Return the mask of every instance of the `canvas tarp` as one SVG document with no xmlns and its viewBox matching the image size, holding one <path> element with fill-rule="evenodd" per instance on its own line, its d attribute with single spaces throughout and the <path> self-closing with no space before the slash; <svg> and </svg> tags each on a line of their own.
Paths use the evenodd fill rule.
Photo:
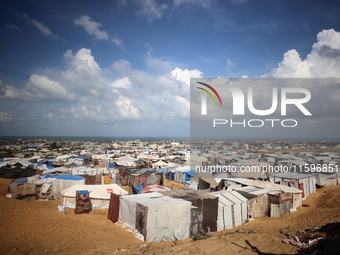
<svg viewBox="0 0 340 255">
<path fill-rule="evenodd" d="M 310 174 L 298 173 L 293 173 L 290 172 L 286 173 L 277 173 L 268 175 L 270 182 L 273 183 L 280 182 L 280 185 L 282 185 L 295 188 L 296 189 L 301 189 L 303 192 L 303 197 L 305 198 L 316 191 L 316 180 L 315 175 Z M 296 192 L 292 192 L 290 193 L 294 193 Z"/>
<path fill-rule="evenodd" d="M 142 200 L 143 199 L 153 197 L 162 197 L 163 195 L 157 192 L 152 192 L 154 193 L 149 193 L 133 195 L 125 196 L 120 197 L 119 219 L 119 221 L 123 222 L 130 227 L 130 228 L 135 229 L 136 206 L 136 203 Z"/>
<path fill-rule="evenodd" d="M 154 241 L 168 241 L 186 239 L 190 237 L 191 209 L 191 202 L 180 199 L 178 199 L 165 196 L 163 197 L 143 199 L 136 204 L 136 228 L 144 237 L 145 241 L 151 242 Z"/>
<path fill-rule="evenodd" d="M 218 210 L 217 229 L 219 231 L 230 229 L 237 226 L 242 225 L 248 218 L 248 208 L 247 199 L 235 191 L 227 192 L 214 192 L 210 194 L 219 198 Z"/>
<path fill-rule="evenodd" d="M 33 184 L 37 185 L 38 190 L 37 193 L 37 198 L 40 199 L 61 199 L 62 197 L 62 192 L 67 189 L 75 185 L 78 185 L 85 184 L 85 180 L 82 178 L 78 178 L 74 179 L 70 178 L 63 179 L 61 174 L 58 178 L 49 178 L 34 180 L 30 180 L 29 182 Z M 47 198 L 46 194 L 48 190 L 51 194 Z"/>
<path fill-rule="evenodd" d="M 186 180 L 186 173 L 184 173 L 190 171 L 190 166 L 185 166 L 183 167 L 178 167 L 175 169 L 174 170 L 174 181 L 181 183 L 184 183 Z"/>
<path fill-rule="evenodd" d="M 318 173 L 316 176 L 316 184 L 322 187 L 328 187 L 335 186 L 340 184 L 340 173 L 334 172 L 335 173 L 330 172 L 327 172 L 323 173 Z"/>
<path fill-rule="evenodd" d="M 109 185 L 75 185 L 67 189 L 62 192 L 62 206 L 69 208 L 75 208 L 76 198 L 76 190 L 88 190 L 90 193 L 90 202 L 91 200 L 90 210 L 95 209 L 108 209 L 110 201 L 110 193 L 114 193 L 120 195 L 126 195 L 129 193 L 114 183 Z"/>
</svg>

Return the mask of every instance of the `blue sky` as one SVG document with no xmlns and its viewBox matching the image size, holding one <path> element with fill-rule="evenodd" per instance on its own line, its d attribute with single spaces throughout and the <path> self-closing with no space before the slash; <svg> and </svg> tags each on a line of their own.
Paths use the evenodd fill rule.
<svg viewBox="0 0 340 255">
<path fill-rule="evenodd" d="M 133 0 L 117 1 L 33 1 L 2 1 L 0 11 L 0 124 L 0 135 L 140 136 L 189 136 L 189 77 L 260 77 L 264 76 L 281 77 L 338 77 L 340 44 L 340 3 L 336 1 L 261 1 L 239 0 L 217 1 L 186 0 L 160 1 L 151 0 L 141 1 Z M 325 47 L 330 50 L 324 55 Z"/>
</svg>

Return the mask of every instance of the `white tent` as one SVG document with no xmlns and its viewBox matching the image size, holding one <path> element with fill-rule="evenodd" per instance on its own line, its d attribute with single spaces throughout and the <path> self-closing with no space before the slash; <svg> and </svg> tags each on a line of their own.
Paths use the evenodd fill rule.
<svg viewBox="0 0 340 255">
<path fill-rule="evenodd" d="M 123 196 L 120 198 L 119 215 L 119 221 L 121 221 L 133 229 L 135 229 L 135 222 L 136 214 L 135 216 L 136 207 L 136 203 L 142 200 L 143 199 L 153 197 L 163 197 L 163 195 L 157 192 L 153 192 L 151 193 L 139 194 L 135 195 Z"/>
<path fill-rule="evenodd" d="M 233 191 L 229 192 L 224 191 L 222 192 L 218 192 L 208 193 L 219 198 L 218 209 L 217 226 L 217 230 L 220 231 L 232 228 L 243 224 L 248 218 L 248 200 L 237 192 Z"/>
<path fill-rule="evenodd" d="M 335 186 L 340 184 L 340 173 L 334 172 L 321 172 L 316 175 L 316 184 L 322 187 L 328 187 Z"/>
<path fill-rule="evenodd" d="M 75 208 L 76 200 L 76 190 L 88 190 L 90 193 L 90 200 L 91 202 L 90 209 L 108 209 L 110 201 L 110 193 L 113 193 L 121 195 L 126 195 L 129 193 L 123 189 L 119 185 L 113 184 L 107 185 L 76 185 L 71 187 L 67 189 L 62 192 L 62 206 L 69 208 Z"/>
<path fill-rule="evenodd" d="M 174 171 L 174 181 L 181 183 L 184 183 L 185 181 L 186 174 L 184 172 L 190 171 L 190 166 L 185 166 L 181 167 L 178 167 L 171 171 Z"/>
<path fill-rule="evenodd" d="M 134 229 L 137 229 L 144 237 L 146 241 L 163 241 L 184 239 L 189 238 L 190 230 L 191 202 L 180 199 L 171 198 L 155 192 L 156 193 L 148 193 L 140 195 L 122 196 L 120 199 L 120 206 L 119 219 Z"/>
<path fill-rule="evenodd" d="M 157 162 L 152 164 L 153 169 L 154 168 L 159 168 L 157 167 L 164 168 L 168 166 L 168 163 L 163 162 L 165 161 L 160 160 L 158 161 Z"/>
<path fill-rule="evenodd" d="M 180 199 L 165 196 L 163 197 L 144 199 L 136 204 L 136 228 L 144 237 L 145 241 L 168 241 L 186 239 L 190 237 L 191 209 L 191 202 Z"/>
</svg>

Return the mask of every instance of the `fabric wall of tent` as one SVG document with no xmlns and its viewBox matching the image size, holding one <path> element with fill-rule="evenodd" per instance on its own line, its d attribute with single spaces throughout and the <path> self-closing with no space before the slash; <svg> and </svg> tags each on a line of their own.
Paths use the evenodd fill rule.
<svg viewBox="0 0 340 255">
<path fill-rule="evenodd" d="M 174 171 L 174 181 L 181 183 L 184 183 L 186 180 L 186 172 L 190 171 L 190 166 L 186 166 L 182 167 L 177 167 Z"/>
<path fill-rule="evenodd" d="M 192 189 L 197 190 L 198 188 L 198 183 L 193 181 L 186 181 L 184 184 L 184 189 Z"/>
<path fill-rule="evenodd" d="M 340 173 L 336 172 L 324 172 L 316 174 L 316 185 L 318 185 L 320 187 L 328 187 L 335 186 L 340 184 Z"/>
<path fill-rule="evenodd" d="M 251 180 L 242 179 L 234 178 L 227 178 L 228 181 L 232 181 L 232 180 L 243 185 L 245 185 L 248 187 L 240 187 L 234 186 L 228 187 L 233 189 L 233 190 L 249 192 L 248 191 L 247 189 L 255 189 L 252 193 L 256 195 L 262 195 L 267 194 L 276 195 L 281 193 L 285 193 L 292 194 L 293 200 L 293 207 L 297 208 L 301 206 L 302 204 L 302 191 L 299 189 L 283 185 L 273 183 L 265 181 Z M 257 190 L 254 188 L 258 188 Z"/>
<path fill-rule="evenodd" d="M 85 180 L 82 176 L 70 175 L 46 175 L 44 178 L 36 180 L 28 181 L 31 183 L 36 185 L 37 187 L 37 199 L 43 199 L 54 200 L 61 199 L 62 197 L 62 192 L 67 189 L 75 185 L 81 184 L 85 184 Z"/>
<path fill-rule="evenodd" d="M 288 172 L 286 173 L 277 173 L 268 175 L 270 182 L 275 183 L 286 186 L 293 187 L 297 189 L 299 189 L 303 191 L 302 196 L 302 198 L 307 198 L 308 196 L 316 191 L 316 180 L 315 175 L 302 173 L 292 173 Z"/>
<path fill-rule="evenodd" d="M 110 202 L 110 193 L 114 193 L 120 195 L 126 195 L 129 193 L 123 189 L 115 184 L 111 184 L 107 185 L 75 185 L 67 189 L 62 192 L 62 206 L 69 208 L 75 208 L 76 200 L 76 190 L 88 190 L 90 193 L 90 210 L 95 209 L 108 209 Z"/>
<path fill-rule="evenodd" d="M 30 195 L 36 195 L 37 191 L 36 185 L 29 183 L 27 183 L 28 179 L 26 178 L 18 178 L 20 179 L 13 180 L 9 187 L 10 194 L 12 198 L 19 198 L 24 197 Z"/>
<path fill-rule="evenodd" d="M 206 232 L 212 232 L 217 231 L 217 226 L 218 204 L 218 199 L 216 196 L 212 196 L 213 193 L 201 191 L 193 190 L 185 190 L 176 190 L 161 192 L 164 195 L 169 196 L 175 198 L 180 198 L 191 202 L 193 207 L 193 211 L 198 211 L 202 213 L 202 229 Z"/>
<path fill-rule="evenodd" d="M 165 196 L 156 192 L 154 193 L 149 193 L 136 195 L 124 196 L 120 197 L 120 205 L 119 220 L 122 221 L 133 229 L 137 229 L 144 237 L 146 241 L 164 241 L 185 239 L 189 237 L 191 203 L 190 202 Z"/>
<path fill-rule="evenodd" d="M 235 190 L 243 196 L 248 199 L 248 209 L 249 217 L 253 219 L 254 219 L 262 217 L 269 216 L 269 210 L 270 212 L 268 197 L 266 189 L 249 186 L 240 187 L 242 186 L 239 187 L 235 189 Z"/>
<path fill-rule="evenodd" d="M 235 191 L 228 192 L 224 191 L 216 192 L 210 193 L 214 196 L 218 197 L 218 207 L 217 230 L 219 231 L 229 229 L 241 225 L 247 221 L 248 217 L 248 200 L 237 192 Z"/>
<path fill-rule="evenodd" d="M 168 241 L 185 239 L 189 238 L 190 234 L 191 212 L 191 204 L 189 201 L 163 196 L 165 197 L 143 199 L 136 204 L 136 228 L 144 237 L 145 241 Z"/>
<path fill-rule="evenodd" d="M 119 219 L 119 221 L 123 222 L 130 227 L 130 228 L 135 229 L 136 221 L 136 203 L 142 200 L 142 199 L 154 197 L 163 197 L 163 195 L 157 192 L 156 192 L 151 193 L 139 194 L 134 195 L 124 196 L 120 197 Z"/>
</svg>

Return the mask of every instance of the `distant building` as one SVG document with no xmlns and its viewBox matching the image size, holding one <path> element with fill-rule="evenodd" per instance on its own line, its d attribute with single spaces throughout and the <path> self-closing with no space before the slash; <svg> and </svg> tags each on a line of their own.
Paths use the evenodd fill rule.
<svg viewBox="0 0 340 255">
<path fill-rule="evenodd" d="M 132 149 L 138 149 L 143 148 L 143 142 L 138 140 L 134 140 L 136 141 L 128 141 L 125 143 L 125 147 Z"/>
</svg>

